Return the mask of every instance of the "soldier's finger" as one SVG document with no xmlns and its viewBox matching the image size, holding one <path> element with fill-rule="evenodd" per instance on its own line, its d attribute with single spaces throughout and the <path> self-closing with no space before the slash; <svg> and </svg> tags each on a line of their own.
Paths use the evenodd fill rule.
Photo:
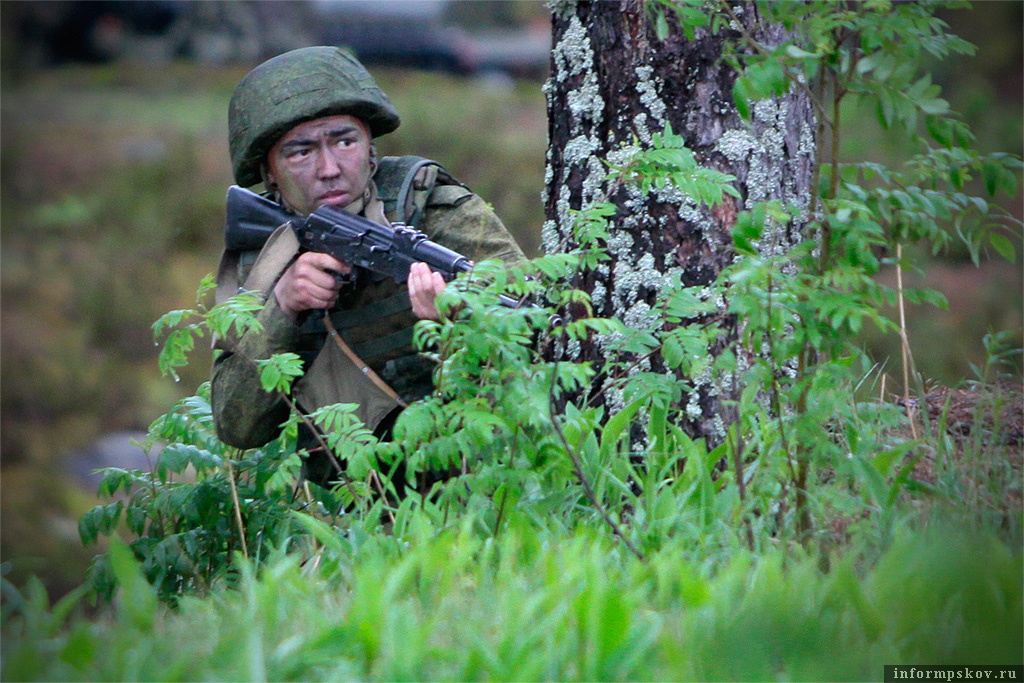
<svg viewBox="0 0 1024 683">
<path fill-rule="evenodd" d="M 329 255 L 315 252 L 307 252 L 301 256 L 306 257 L 307 262 L 322 271 L 331 271 L 346 275 L 351 273 L 352 269 L 351 265 L 335 258 Z"/>
</svg>

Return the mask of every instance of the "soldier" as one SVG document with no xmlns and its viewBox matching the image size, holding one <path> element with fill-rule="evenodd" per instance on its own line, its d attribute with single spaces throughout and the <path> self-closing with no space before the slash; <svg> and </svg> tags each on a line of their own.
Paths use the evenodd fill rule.
<svg viewBox="0 0 1024 683">
<path fill-rule="evenodd" d="M 219 439 L 238 448 L 260 447 L 278 436 L 290 409 L 282 396 L 264 391 L 254 361 L 282 352 L 296 352 L 304 360 L 304 374 L 294 385 L 292 399 L 307 413 L 336 402 L 357 404 L 359 418 L 380 437 L 385 439 L 402 407 L 432 392 L 432 363 L 412 348 L 412 327 L 420 319 L 438 319 L 434 299 L 446 287 L 443 279 L 423 264 L 415 264 L 404 286 L 316 252 L 299 253 L 293 232 L 287 224 L 278 229 L 258 254 L 225 252 L 218 276 L 218 300 L 236 293 L 239 288 L 258 292 L 266 301 L 258 317 L 264 329 L 220 342 L 212 380 L 213 415 Z M 373 139 L 396 130 L 401 120 L 390 101 L 362 65 L 340 48 L 311 46 L 282 54 L 253 69 L 236 87 L 229 108 L 230 149 L 235 181 L 245 188 L 262 182 L 267 195 L 301 217 L 327 203 L 384 224 L 397 221 L 414 225 L 433 240 L 476 261 L 495 258 L 511 263 L 523 260 L 523 253 L 490 207 L 433 161 L 416 157 L 378 158 Z M 302 434 L 299 445 L 311 450 L 304 470 L 309 479 L 322 485 L 338 478 L 332 459 L 319 452 L 313 434 Z"/>
</svg>

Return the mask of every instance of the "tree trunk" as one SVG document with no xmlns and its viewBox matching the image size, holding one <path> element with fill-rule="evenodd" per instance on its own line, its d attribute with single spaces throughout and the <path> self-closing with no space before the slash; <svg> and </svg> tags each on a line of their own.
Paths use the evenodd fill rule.
<svg viewBox="0 0 1024 683">
<path fill-rule="evenodd" d="M 678 273 L 684 285 L 708 285 L 734 258 L 730 235 L 737 213 L 761 201 L 779 199 L 806 214 L 810 201 L 815 152 L 815 125 L 810 99 L 802 91 L 752 104 L 750 121 L 742 121 L 733 102 L 732 88 L 737 73 L 721 59 L 724 44 L 745 33 L 774 46 L 786 37 L 781 28 L 761 26 L 755 8 L 745 4 L 733 5 L 736 20 L 717 34 L 699 27 L 688 40 L 673 11 L 666 11 L 669 33 L 659 40 L 643 0 L 589 1 L 555 3 L 553 10 L 553 43 L 551 77 L 545 87 L 548 105 L 549 143 L 546 179 L 544 249 L 550 253 L 563 250 L 573 234 L 571 212 L 608 199 L 620 209 L 612 219 L 608 248 L 612 259 L 597 270 L 581 274 L 575 285 L 592 295 L 596 315 L 621 318 L 628 326 L 645 326 L 660 288 Z M 713 209 L 693 202 L 672 188 L 641 195 L 639 190 L 619 187 L 610 198 L 604 160 L 621 158 L 633 144 L 649 147 L 652 135 L 668 128 L 682 136 L 701 164 L 735 176 L 742 199 L 729 198 Z M 712 447 L 722 441 L 729 421 L 720 404 L 730 389 L 719 379 L 706 376 L 685 378 L 694 389 L 684 400 L 683 428 L 694 438 L 705 438 Z M 602 361 L 600 345 L 591 343 L 576 349 L 557 349 L 556 357 Z M 615 408 L 622 404 L 608 384 L 596 388 L 597 400 Z M 792 244 L 807 216 L 794 222 L 777 243 Z M 657 356 L 643 363 L 642 369 L 665 372 L 664 363 Z"/>
</svg>

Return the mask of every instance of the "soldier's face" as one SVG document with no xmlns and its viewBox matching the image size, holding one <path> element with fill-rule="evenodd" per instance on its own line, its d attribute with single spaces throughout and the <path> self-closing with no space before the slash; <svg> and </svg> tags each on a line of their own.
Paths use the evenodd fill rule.
<svg viewBox="0 0 1024 683">
<path fill-rule="evenodd" d="M 367 126 L 358 118 L 348 115 L 335 115 L 300 123 L 279 139 L 269 152 L 267 163 L 267 182 L 276 186 L 285 204 L 300 215 L 307 215 L 323 204 L 344 208 L 361 197 L 367 186 L 374 170 L 371 139 Z"/>
</svg>

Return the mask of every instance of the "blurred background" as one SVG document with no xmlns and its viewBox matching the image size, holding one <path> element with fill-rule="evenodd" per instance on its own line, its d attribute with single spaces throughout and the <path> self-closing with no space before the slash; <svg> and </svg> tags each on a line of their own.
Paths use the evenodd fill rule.
<svg viewBox="0 0 1024 683">
<path fill-rule="evenodd" d="M 403 116 L 402 127 L 377 143 L 382 154 L 416 154 L 439 160 L 493 205 L 529 253 L 538 253 L 547 127 L 542 85 L 549 69 L 550 18 L 541 0 L 358 0 L 77 2 L 4 0 L 0 5 L 0 493 L 0 557 L 6 577 L 20 584 L 30 573 L 41 577 L 55 596 L 79 584 L 94 550 L 80 546 L 76 519 L 96 503 L 96 467 L 146 467 L 146 457 L 133 443 L 153 421 L 209 377 L 210 350 L 199 348 L 178 383 L 159 375 L 151 323 L 167 310 L 192 307 L 200 279 L 215 271 L 222 242 L 223 199 L 232 180 L 228 158 L 226 112 L 232 88 L 249 69 L 270 56 L 307 44 L 347 45 L 366 63 Z M 1023 312 L 1021 265 L 990 260 L 975 268 L 966 252 L 955 250 L 933 261 L 917 282 L 937 288 L 951 300 L 948 312 L 913 306 L 910 335 L 918 368 L 929 382 L 951 386 L 971 376 L 970 364 L 984 362 L 983 334 L 1010 329 L 1019 348 Z M 982 150 L 1022 154 L 1022 2 L 1011 0 L 944 14 L 956 33 L 979 46 L 978 56 L 935 66 L 936 77 L 954 107 L 973 125 Z M 898 155 L 869 112 L 853 112 L 857 123 L 847 151 L 851 157 L 890 161 Z M 863 344 L 898 373 L 898 344 L 867 334 Z M 1020 199 L 1005 206 L 1021 219 Z"/>
</svg>

